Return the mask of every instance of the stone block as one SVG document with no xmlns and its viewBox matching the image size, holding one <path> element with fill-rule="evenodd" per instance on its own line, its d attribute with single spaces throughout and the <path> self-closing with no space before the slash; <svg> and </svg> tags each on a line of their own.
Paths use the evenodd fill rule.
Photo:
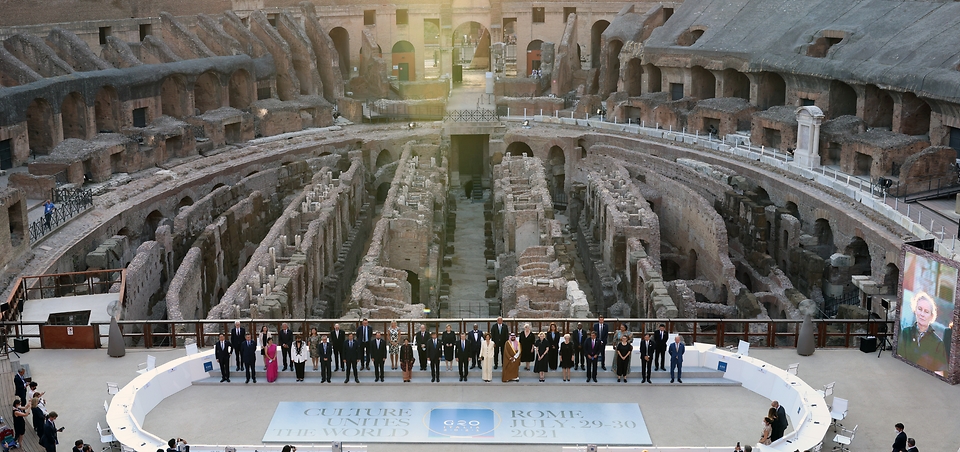
<svg viewBox="0 0 960 452">
<path fill-rule="evenodd" d="M 854 258 L 852 256 L 846 255 L 839 253 L 834 253 L 830 258 L 830 262 L 831 266 L 838 268 L 845 268 L 853 266 L 854 262 Z"/>
</svg>

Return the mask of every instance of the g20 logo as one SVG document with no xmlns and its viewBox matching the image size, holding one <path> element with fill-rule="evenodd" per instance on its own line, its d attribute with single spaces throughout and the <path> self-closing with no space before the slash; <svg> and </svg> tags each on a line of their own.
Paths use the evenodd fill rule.
<svg viewBox="0 0 960 452">
<path fill-rule="evenodd" d="M 497 417 L 492 409 L 480 408 L 469 408 L 465 409 L 455 408 L 434 408 L 424 420 L 429 429 L 429 437 L 493 437 L 493 432 L 498 422 L 494 421 Z"/>
</svg>

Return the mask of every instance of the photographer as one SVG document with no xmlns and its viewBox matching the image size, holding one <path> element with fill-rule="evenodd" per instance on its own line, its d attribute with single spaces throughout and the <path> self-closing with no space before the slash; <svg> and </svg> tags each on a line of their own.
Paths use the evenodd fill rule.
<svg viewBox="0 0 960 452">
<path fill-rule="evenodd" d="M 746 445 L 742 447 L 741 446 L 740 442 L 739 441 L 735 447 L 734 452 L 752 452 L 752 446 L 748 445 Z"/>
<path fill-rule="evenodd" d="M 190 447 L 184 439 L 180 438 L 171 438 L 168 442 L 168 447 L 167 452 L 189 452 Z"/>
</svg>

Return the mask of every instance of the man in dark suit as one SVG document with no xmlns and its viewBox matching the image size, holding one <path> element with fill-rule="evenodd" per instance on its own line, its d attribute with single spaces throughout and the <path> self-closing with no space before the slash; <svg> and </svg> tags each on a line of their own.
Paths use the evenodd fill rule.
<svg viewBox="0 0 960 452">
<path fill-rule="evenodd" d="M 230 337 L 231 347 L 235 356 L 236 368 L 238 372 L 242 370 L 241 355 L 241 344 L 244 342 L 246 335 L 245 329 L 241 327 L 241 323 L 238 319 L 235 323 L 235 327 L 230 332 Z"/>
<path fill-rule="evenodd" d="M 907 444 L 908 448 L 905 450 L 908 452 L 918 452 L 918 448 L 915 445 L 915 439 L 913 438 L 908 438 L 907 440 Z"/>
<path fill-rule="evenodd" d="M 420 324 L 420 331 L 416 333 L 414 340 L 418 353 L 418 358 L 421 371 L 427 371 L 427 348 L 430 337 L 429 331 L 427 332 L 425 324 Z"/>
<path fill-rule="evenodd" d="M 477 323 L 473 324 L 473 330 L 469 334 L 468 340 L 469 339 L 473 345 L 470 369 L 475 368 L 478 364 L 482 369 L 482 363 L 479 362 L 479 356 L 484 335 L 481 329 L 480 331 Z"/>
<path fill-rule="evenodd" d="M 585 358 L 587 377 L 586 382 L 596 382 L 598 361 L 601 355 L 601 351 L 603 346 L 601 341 L 597 338 L 597 334 L 595 331 L 591 331 L 590 338 L 584 341 L 583 352 Z"/>
<path fill-rule="evenodd" d="M 47 418 L 44 423 L 43 435 L 40 439 L 40 444 L 45 448 L 47 452 L 56 452 L 56 448 L 58 443 L 57 433 L 63 431 L 63 427 L 57 428 L 55 422 L 58 417 L 57 413 L 55 411 L 51 411 L 47 416 Z"/>
<path fill-rule="evenodd" d="M 26 403 L 26 390 L 27 384 L 25 378 L 25 369 L 21 367 L 18 369 L 17 373 L 14 377 L 15 388 L 15 392 L 16 396 L 20 398 L 22 404 L 25 405 Z"/>
<path fill-rule="evenodd" d="M 471 338 L 468 338 L 466 333 L 460 333 L 460 339 L 455 346 L 455 354 L 458 362 L 458 366 L 460 381 L 467 381 L 469 369 L 469 361 L 474 355 L 474 345 Z"/>
<path fill-rule="evenodd" d="M 357 331 L 357 340 L 360 344 L 361 370 L 369 370 L 371 355 L 370 357 L 369 346 L 370 342 L 373 338 L 372 332 L 368 323 L 368 319 L 364 318 Z"/>
<path fill-rule="evenodd" d="M 576 329 L 570 333 L 574 349 L 574 362 L 575 366 L 574 370 L 578 370 L 585 367 L 584 364 L 583 343 L 590 337 L 587 331 L 583 330 L 582 323 L 578 322 Z"/>
<path fill-rule="evenodd" d="M 682 371 L 683 355 L 685 351 L 685 345 L 682 341 L 682 337 L 678 334 L 675 338 L 675 342 L 669 346 L 669 350 L 671 366 L 670 372 L 671 376 L 671 383 L 674 383 L 674 371 L 676 368 L 676 380 L 680 383 L 682 383 Z"/>
<path fill-rule="evenodd" d="M 654 332 L 653 339 L 655 350 L 653 361 L 654 361 L 654 370 L 665 371 L 665 355 L 668 345 L 668 341 L 669 335 L 666 331 L 665 324 L 661 323 L 658 328 L 658 330 Z"/>
<path fill-rule="evenodd" d="M 788 425 L 788 419 L 784 409 L 777 400 L 773 400 L 771 405 L 776 411 L 776 415 L 777 417 L 772 426 L 771 441 L 776 441 L 783 437 Z"/>
<path fill-rule="evenodd" d="M 246 383 L 250 382 L 252 377 L 253 382 L 256 383 L 256 365 L 257 347 L 256 342 L 252 341 L 251 333 L 245 333 L 245 339 L 240 345 L 242 360 L 242 364 L 245 371 L 246 379 Z"/>
<path fill-rule="evenodd" d="M 597 339 L 602 344 L 602 348 L 600 350 L 599 361 L 600 367 L 604 370 L 606 370 L 605 363 L 605 348 L 608 338 L 610 330 L 608 325 L 604 323 L 604 316 L 598 316 L 598 322 L 593 325 L 593 330 L 597 335 Z"/>
<path fill-rule="evenodd" d="M 898 433 L 892 446 L 892 452 L 904 452 L 908 449 L 906 443 L 908 438 L 904 430 L 904 426 L 902 423 L 898 423 L 894 425 Z"/>
<path fill-rule="evenodd" d="M 387 347 L 386 342 L 382 337 L 379 331 L 375 333 L 375 337 L 368 345 L 368 358 L 373 360 L 375 376 L 375 382 L 383 382 L 384 374 L 384 364 L 387 357 Z"/>
<path fill-rule="evenodd" d="M 321 336 L 321 341 L 318 346 L 319 350 L 319 356 L 321 375 L 321 383 L 331 383 L 331 362 L 333 359 L 333 346 L 328 341 L 328 336 L 325 334 Z"/>
<path fill-rule="evenodd" d="M 346 372 L 346 378 L 344 383 L 349 383 L 351 368 L 354 375 L 355 382 L 359 384 L 357 365 L 360 359 L 360 347 L 357 340 L 355 342 L 353 333 L 348 333 L 347 338 L 344 342 L 342 349 L 342 357 L 344 364 L 344 368 Z"/>
<path fill-rule="evenodd" d="M 442 353 L 442 343 L 438 340 L 436 332 L 431 333 L 431 338 L 427 343 L 427 356 L 430 362 L 431 374 L 431 382 L 440 382 L 440 364 Z"/>
<path fill-rule="evenodd" d="M 640 360 L 642 364 L 642 370 L 641 375 L 642 379 L 641 383 L 645 382 L 652 384 L 651 379 L 651 369 L 654 350 L 655 345 L 651 342 L 649 333 L 644 335 L 639 347 Z"/>
<path fill-rule="evenodd" d="M 329 339 L 333 349 L 333 362 L 336 367 L 334 371 L 340 371 L 343 366 L 343 360 L 341 355 L 343 343 L 345 340 L 345 336 L 344 331 L 341 330 L 339 324 L 334 324 L 333 329 L 331 330 Z"/>
<path fill-rule="evenodd" d="M 290 359 L 294 337 L 293 333 L 289 328 L 288 323 L 282 323 L 281 329 L 278 333 L 278 342 L 282 352 L 283 366 L 282 371 L 287 371 L 288 367 L 288 359 L 289 359 L 291 371 L 293 367 L 292 363 L 292 359 Z"/>
<path fill-rule="evenodd" d="M 215 358 L 220 367 L 221 374 L 221 378 L 220 382 L 230 382 L 230 358 L 232 354 L 232 347 L 231 343 L 226 341 L 224 334 L 220 334 L 218 338 L 219 339 L 215 346 Z"/>
<path fill-rule="evenodd" d="M 503 323 L 503 318 L 498 316 L 497 322 L 492 328 L 490 332 L 491 338 L 495 345 L 494 362 L 494 369 L 498 368 L 500 358 L 503 358 L 505 344 L 509 338 L 510 331 L 508 326 Z"/>
</svg>

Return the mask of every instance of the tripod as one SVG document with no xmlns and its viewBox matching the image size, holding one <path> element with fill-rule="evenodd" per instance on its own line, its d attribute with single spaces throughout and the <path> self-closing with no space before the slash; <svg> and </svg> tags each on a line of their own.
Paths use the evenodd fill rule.
<svg viewBox="0 0 960 452">
<path fill-rule="evenodd" d="M 889 304 L 886 300 L 882 300 L 881 305 L 885 311 L 884 321 L 878 328 L 878 335 L 883 334 L 882 338 L 880 341 L 880 345 L 878 355 L 878 359 L 882 355 L 883 351 L 889 349 L 892 353 L 893 348 L 888 336 L 888 330 L 886 320 L 889 319 Z"/>
</svg>

